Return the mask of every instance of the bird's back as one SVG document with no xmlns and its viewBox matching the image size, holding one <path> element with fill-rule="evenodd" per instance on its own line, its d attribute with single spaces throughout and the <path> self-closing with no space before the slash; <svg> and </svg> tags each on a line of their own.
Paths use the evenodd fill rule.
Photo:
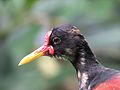
<svg viewBox="0 0 120 90">
<path fill-rule="evenodd" d="M 120 90 L 120 72 L 116 70 L 112 69 L 110 69 L 106 68 L 108 69 L 101 71 L 103 72 L 97 73 L 97 74 L 93 80 L 92 79 L 90 86 L 91 84 L 92 90 Z"/>
<path fill-rule="evenodd" d="M 111 78 L 95 86 L 96 87 L 92 89 L 95 90 L 120 90 L 120 73 L 113 75 Z"/>
</svg>

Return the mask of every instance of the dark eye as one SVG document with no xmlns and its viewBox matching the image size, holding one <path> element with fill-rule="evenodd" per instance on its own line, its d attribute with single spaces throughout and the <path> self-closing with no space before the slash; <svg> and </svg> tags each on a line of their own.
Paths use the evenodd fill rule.
<svg viewBox="0 0 120 90">
<path fill-rule="evenodd" d="M 59 44 L 61 41 L 62 40 L 58 37 L 54 37 L 53 40 L 54 45 L 55 44 Z"/>
</svg>

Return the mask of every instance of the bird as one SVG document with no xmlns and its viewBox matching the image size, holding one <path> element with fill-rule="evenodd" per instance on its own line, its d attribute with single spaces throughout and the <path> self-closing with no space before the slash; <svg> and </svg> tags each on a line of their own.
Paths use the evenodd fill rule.
<svg viewBox="0 0 120 90">
<path fill-rule="evenodd" d="M 79 90 L 120 90 L 120 71 L 114 69 L 108 68 L 102 65 L 98 60 L 95 54 L 94 54 L 85 38 L 81 32 L 79 28 L 70 24 L 65 24 L 54 27 L 51 31 L 49 31 L 47 32 L 45 36 L 45 41 L 43 45 L 39 48 L 34 51 L 23 58 L 18 65 L 20 66 L 24 64 L 26 64 L 32 61 L 41 56 L 48 56 L 53 57 L 59 60 L 67 60 L 71 62 L 74 67 L 75 68 L 79 84 Z"/>
</svg>

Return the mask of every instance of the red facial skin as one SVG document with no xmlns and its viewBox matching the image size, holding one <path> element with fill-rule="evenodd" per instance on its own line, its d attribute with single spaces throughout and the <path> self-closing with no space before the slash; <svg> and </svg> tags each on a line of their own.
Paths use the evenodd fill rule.
<svg viewBox="0 0 120 90">
<path fill-rule="evenodd" d="M 50 35 L 51 37 L 52 31 L 50 31 L 46 33 L 45 37 L 45 41 L 44 45 L 40 47 L 40 49 L 35 52 L 43 52 L 50 51 L 48 52 L 52 55 L 54 55 L 54 50 L 53 46 L 49 45 Z"/>
</svg>

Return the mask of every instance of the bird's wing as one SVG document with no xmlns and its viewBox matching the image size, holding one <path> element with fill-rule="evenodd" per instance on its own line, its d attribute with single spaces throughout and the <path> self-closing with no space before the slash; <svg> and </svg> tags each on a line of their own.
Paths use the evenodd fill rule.
<svg viewBox="0 0 120 90">
<path fill-rule="evenodd" d="M 99 85 L 95 86 L 96 87 L 92 89 L 95 90 L 120 90 L 120 75 L 118 75 L 116 76 L 111 79 L 101 83 Z"/>
</svg>

